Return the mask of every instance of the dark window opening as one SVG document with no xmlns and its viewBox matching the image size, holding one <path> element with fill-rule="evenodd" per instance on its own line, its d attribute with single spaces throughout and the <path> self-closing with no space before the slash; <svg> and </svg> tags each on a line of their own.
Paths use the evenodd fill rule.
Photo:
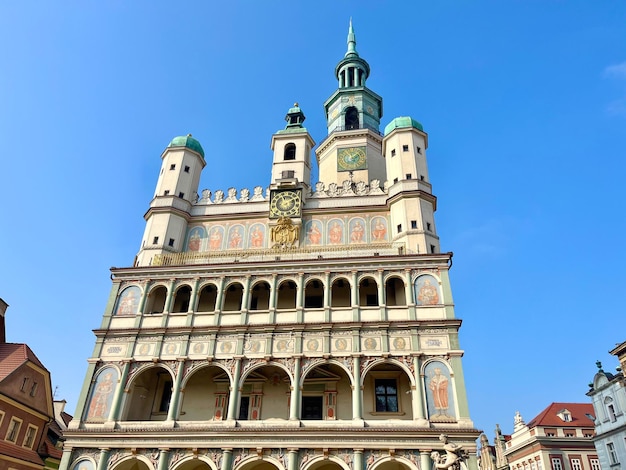
<svg viewBox="0 0 626 470">
<path fill-rule="evenodd" d="M 179 192 L 178 197 L 182 199 L 183 197 L 184 199 L 184 194 L 183 192 Z"/>
<path fill-rule="evenodd" d="M 170 166 L 170 170 L 175 170 L 176 166 L 175 164 L 171 164 Z"/>
<path fill-rule="evenodd" d="M 436 253 L 436 249 L 435 245 L 430 245 L 431 251 L 432 254 Z"/>
<path fill-rule="evenodd" d="M 295 177 L 295 171 L 293 170 L 283 170 L 281 173 L 281 178 L 284 179 L 290 179 Z"/>
<path fill-rule="evenodd" d="M 431 223 L 429 222 L 427 222 L 427 230 L 430 231 L 431 231 Z"/>
<path fill-rule="evenodd" d="M 185 166 L 184 168 L 184 172 L 188 173 L 190 172 L 190 168 L 189 166 Z"/>
<path fill-rule="evenodd" d="M 421 147 L 417 146 L 417 153 L 420 154 L 422 153 Z"/>
<path fill-rule="evenodd" d="M 248 396 L 242 396 L 241 399 L 238 419 L 241 420 L 248 420 L 249 415 L 250 403 L 250 397 Z"/>
<path fill-rule="evenodd" d="M 413 229 L 417 229 L 417 221 L 415 220 L 411 220 L 411 228 Z"/>
<path fill-rule="evenodd" d="M 170 400 L 172 395 L 172 386 L 173 384 L 171 380 L 166 380 L 164 384 L 158 411 L 161 412 L 167 412 L 169 409 Z"/>
<path fill-rule="evenodd" d="M 171 248 L 172 247 L 174 246 L 175 240 L 172 238 L 170 238 L 168 242 L 168 244 Z"/>
<path fill-rule="evenodd" d="M 302 396 L 302 411 L 301 415 L 303 420 L 321 420 L 323 417 L 323 396 Z"/>
<path fill-rule="evenodd" d="M 291 143 L 289 143 L 285 146 L 284 155 L 284 160 L 295 160 L 296 158 L 296 148 L 295 144 Z"/>
<path fill-rule="evenodd" d="M 412 178 L 412 174 L 407 174 L 405 175 L 407 180 L 411 180 Z"/>
<path fill-rule="evenodd" d="M 170 191 L 169 190 L 165 190 L 164 192 L 164 196 L 165 196 L 169 195 Z"/>
<path fill-rule="evenodd" d="M 33 397 L 34 397 L 36 393 L 38 384 L 36 383 L 38 382 L 34 382 L 32 386 L 31 385 L 30 396 Z"/>
<path fill-rule="evenodd" d="M 159 238 L 160 237 L 156 236 L 153 239 L 153 244 L 158 244 Z"/>
<path fill-rule="evenodd" d="M 360 129 L 358 112 L 355 107 L 351 107 L 347 109 L 345 117 L 345 129 L 347 130 L 356 129 Z"/>
<path fill-rule="evenodd" d="M 405 151 L 405 152 L 409 150 L 409 146 L 407 145 L 403 145 L 403 151 Z"/>
<path fill-rule="evenodd" d="M 28 376 L 27 378 L 26 376 L 23 380 L 22 384 L 20 388 L 20 391 L 25 392 L 27 384 L 28 384 L 29 380 Z"/>
<path fill-rule="evenodd" d="M 398 224 L 397 227 L 397 232 L 400 233 L 402 232 L 402 224 Z"/>
<path fill-rule="evenodd" d="M 420 180 L 423 181 L 424 181 L 425 177 L 424 179 L 424 175 L 420 175 Z"/>
<path fill-rule="evenodd" d="M 395 379 L 375 379 L 376 412 L 398 412 L 398 406 L 397 385 Z"/>
<path fill-rule="evenodd" d="M 397 150 L 393 149 L 391 151 L 391 157 L 394 157 L 396 155 L 396 151 Z"/>
<path fill-rule="evenodd" d="M 398 182 L 398 178 L 394 178 L 393 182 L 394 184 Z"/>
<path fill-rule="evenodd" d="M 378 304 L 378 296 L 375 294 L 367 294 L 366 297 L 366 306 L 377 306 Z"/>
</svg>

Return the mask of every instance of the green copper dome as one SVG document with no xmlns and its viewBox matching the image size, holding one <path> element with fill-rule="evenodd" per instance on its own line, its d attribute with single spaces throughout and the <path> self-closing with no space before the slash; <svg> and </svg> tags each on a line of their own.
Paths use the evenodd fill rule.
<svg viewBox="0 0 626 470">
<path fill-rule="evenodd" d="M 421 123 L 414 119 L 408 116 L 398 117 L 394 119 L 385 127 L 384 131 L 384 135 L 387 135 L 397 128 L 408 128 L 410 127 L 415 128 L 423 132 L 423 127 Z"/>
<path fill-rule="evenodd" d="M 204 158 L 205 154 L 203 149 L 199 141 L 192 137 L 190 133 L 189 135 L 175 137 L 169 144 L 166 148 L 179 147 L 185 147 L 198 153 Z"/>
</svg>

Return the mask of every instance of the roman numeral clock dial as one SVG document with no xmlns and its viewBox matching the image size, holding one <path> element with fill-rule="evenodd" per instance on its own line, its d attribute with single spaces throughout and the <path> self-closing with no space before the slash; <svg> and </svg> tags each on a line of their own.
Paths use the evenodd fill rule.
<svg viewBox="0 0 626 470">
<path fill-rule="evenodd" d="M 301 190 L 272 190 L 270 194 L 270 218 L 291 217 L 299 217 L 301 213 L 302 198 L 301 197 Z"/>
</svg>

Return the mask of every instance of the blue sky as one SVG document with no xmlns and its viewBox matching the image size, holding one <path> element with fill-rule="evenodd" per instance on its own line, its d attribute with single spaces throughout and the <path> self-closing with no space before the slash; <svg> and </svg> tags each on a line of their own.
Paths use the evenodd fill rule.
<svg viewBox="0 0 626 470">
<path fill-rule="evenodd" d="M 322 103 L 336 88 L 334 68 L 345 52 L 348 20 L 353 17 L 359 54 L 372 66 L 368 86 L 384 98 L 383 126 L 397 116 L 410 115 L 421 122 L 429 136 L 428 162 L 434 192 L 438 197 L 437 227 L 443 251 L 453 251 L 452 287 L 461 328 L 465 374 L 472 418 L 492 439 L 495 423 L 510 433 L 516 409 L 528 420 L 553 401 L 583 401 L 598 358 L 611 370 L 618 364 L 606 352 L 626 339 L 623 302 L 624 274 L 626 106 L 626 3 L 615 1 L 334 1 L 298 2 L 260 1 L 74 1 L 47 1 L 0 2 L 0 126 L 1 156 L 0 187 L 5 196 L 0 207 L 0 297 L 8 302 L 7 335 L 9 342 L 27 342 L 52 373 L 54 385 L 73 413 L 94 342 L 91 330 L 98 327 L 110 291 L 109 266 L 131 266 L 140 244 L 146 211 L 157 181 L 161 152 L 174 136 L 192 133 L 204 146 L 208 163 L 199 186 L 213 190 L 270 184 L 271 134 L 284 127 L 284 114 L 297 100 L 307 116 L 306 126 L 318 143 L 326 133 Z"/>
</svg>

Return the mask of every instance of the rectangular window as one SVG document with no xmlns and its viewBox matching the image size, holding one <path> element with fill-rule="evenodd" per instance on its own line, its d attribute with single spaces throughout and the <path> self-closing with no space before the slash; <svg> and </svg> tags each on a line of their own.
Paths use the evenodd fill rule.
<svg viewBox="0 0 626 470">
<path fill-rule="evenodd" d="M 28 377 L 24 377 L 20 388 L 20 391 L 25 392 L 27 387 L 27 385 L 30 379 Z"/>
<path fill-rule="evenodd" d="M 179 192 L 178 197 L 182 199 L 183 197 L 184 199 L 184 194 L 183 192 Z"/>
<path fill-rule="evenodd" d="M 574 470 L 582 470 L 582 467 L 580 458 L 572 458 L 570 459 L 571 469 Z"/>
<path fill-rule="evenodd" d="M 425 179 L 424 175 L 420 175 L 420 180 L 422 181 L 426 180 Z"/>
<path fill-rule="evenodd" d="M 614 444 L 610 442 L 606 444 L 610 462 L 611 466 L 619 463 L 617 456 L 617 455 Z"/>
<path fill-rule="evenodd" d="M 375 389 L 376 411 L 379 412 L 398 412 L 398 403 L 397 384 L 395 379 L 375 379 Z"/>
<path fill-rule="evenodd" d="M 398 178 L 394 178 L 393 182 L 394 184 L 398 182 Z"/>
<path fill-rule="evenodd" d="M 302 396 L 302 411 L 301 415 L 303 420 L 323 420 L 323 396 Z"/>
<path fill-rule="evenodd" d="M 28 447 L 26 448 L 32 449 L 33 447 L 35 437 L 38 429 L 36 426 L 30 425 L 29 425 L 26 432 L 23 444 L 23 447 Z"/>
<path fill-rule="evenodd" d="M 600 463 L 598 458 L 590 458 L 590 462 L 591 470 L 601 470 L 601 468 Z"/>
<path fill-rule="evenodd" d="M 420 154 L 422 153 L 421 147 L 417 146 L 416 149 L 417 147 L 417 153 Z"/>
<path fill-rule="evenodd" d="M 6 440 L 13 443 L 16 443 L 19 430 L 21 426 L 22 421 L 15 417 L 11 419 L 11 420 L 8 427 L 8 431 L 6 436 Z"/>
<path fill-rule="evenodd" d="M 184 172 L 188 173 L 190 172 L 190 168 L 189 166 L 185 166 L 184 168 Z"/>
<path fill-rule="evenodd" d="M 170 170 L 175 170 L 176 166 L 175 164 L 171 164 L 170 166 Z"/>
<path fill-rule="evenodd" d="M 402 224 L 398 224 L 397 227 L 397 232 L 400 233 L 402 232 Z"/>
<path fill-rule="evenodd" d="M 431 254 L 435 254 L 436 253 L 436 249 L 435 245 L 430 245 L 431 253 Z"/>
<path fill-rule="evenodd" d="M 295 171 L 293 170 L 283 170 L 281 173 L 281 177 L 284 179 L 291 179 L 295 177 Z"/>
<path fill-rule="evenodd" d="M 153 239 L 153 244 L 158 244 L 159 238 L 160 237 L 156 236 Z"/>
<path fill-rule="evenodd" d="M 407 145 L 403 145 L 403 151 L 405 152 L 409 150 L 409 146 Z"/>
<path fill-rule="evenodd" d="M 250 401 L 250 397 L 248 396 L 242 396 L 241 399 L 238 419 L 241 420 L 248 420 L 249 418 Z"/>
<path fill-rule="evenodd" d="M 38 382 L 34 382 L 32 386 L 31 387 L 30 392 L 30 396 L 33 397 L 34 397 L 37 391 L 38 384 L 36 383 Z"/>
<path fill-rule="evenodd" d="M 551 458 L 552 470 L 563 470 L 563 466 L 560 458 L 556 457 L 553 457 Z"/>
<path fill-rule="evenodd" d="M 412 174 L 406 174 L 405 176 L 407 180 L 411 180 L 412 178 Z"/>
<path fill-rule="evenodd" d="M 417 221 L 415 220 L 411 220 L 411 228 L 413 229 L 417 229 Z"/>
<path fill-rule="evenodd" d="M 172 394 L 172 390 L 173 382 L 170 380 L 165 380 L 163 383 L 163 387 L 160 402 L 159 400 L 159 405 L 158 412 L 168 412 L 171 398 Z"/>
<path fill-rule="evenodd" d="M 170 237 L 168 244 L 171 247 L 173 247 L 175 242 L 175 239 L 171 238 Z"/>
<path fill-rule="evenodd" d="M 394 149 L 391 150 L 391 155 L 392 157 L 396 155 L 396 150 Z"/>
<path fill-rule="evenodd" d="M 169 190 L 165 190 L 164 192 L 164 196 L 168 196 L 170 192 Z"/>
<path fill-rule="evenodd" d="M 575 437 L 575 432 L 573 431 L 568 430 L 564 431 L 565 438 L 566 437 Z"/>
<path fill-rule="evenodd" d="M 429 222 L 427 222 L 426 227 L 428 231 L 431 231 L 431 223 Z"/>
</svg>

